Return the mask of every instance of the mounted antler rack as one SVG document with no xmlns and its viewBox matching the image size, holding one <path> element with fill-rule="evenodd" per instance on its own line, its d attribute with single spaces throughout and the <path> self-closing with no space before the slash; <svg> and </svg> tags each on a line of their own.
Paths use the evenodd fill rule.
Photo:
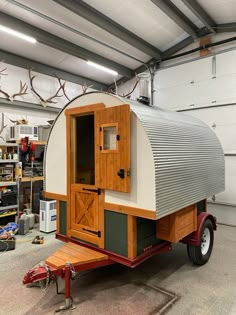
<svg viewBox="0 0 236 315">
<path fill-rule="evenodd" d="M 33 82 L 36 77 L 36 75 L 34 75 L 32 76 L 31 70 L 33 69 L 29 69 L 29 76 L 31 89 L 33 93 L 37 96 L 43 106 L 47 106 L 47 104 L 55 104 L 58 102 L 54 99 L 64 96 L 63 95 L 67 96 L 65 94 L 65 87 L 66 81 L 62 84 L 59 78 L 58 80 L 60 85 L 55 94 L 47 99 L 44 98 L 38 93 L 33 85 Z M 62 89 L 63 93 L 64 94 L 59 95 L 59 94 Z"/>
<path fill-rule="evenodd" d="M 129 92 L 126 94 L 120 95 L 113 90 L 114 89 L 109 90 L 109 93 L 120 96 L 121 97 L 130 98 L 131 95 L 134 91 L 138 85 L 139 81 L 140 83 L 141 78 L 137 77 L 133 87 L 130 92 Z M 115 84 L 116 86 L 116 83 Z"/>
<path fill-rule="evenodd" d="M 70 99 L 66 93 L 65 87 L 66 83 L 66 82 L 65 80 L 63 84 L 61 80 L 61 79 L 56 76 L 56 78 L 57 78 L 59 83 L 64 95 L 69 102 L 70 100 Z"/>
<path fill-rule="evenodd" d="M 16 94 L 11 95 L 7 92 L 0 88 L 0 93 L 1 93 L 5 96 L 8 101 L 12 101 L 18 96 L 20 96 L 28 94 L 27 92 L 28 86 L 25 82 L 24 85 L 20 79 L 20 87 L 19 92 L 15 93 Z"/>
<path fill-rule="evenodd" d="M 83 93 L 81 94 L 85 94 L 86 93 L 88 89 L 93 87 L 93 85 L 87 86 L 87 85 L 86 81 L 82 86 L 82 91 Z"/>
<path fill-rule="evenodd" d="M 3 72 L 7 70 L 7 68 L 3 68 L 5 69 L 1 69 L 0 72 L 0 77 L 4 75 L 8 75 L 9 74 Z M 1 61 L 0 64 L 4 62 L 5 61 Z"/>
</svg>

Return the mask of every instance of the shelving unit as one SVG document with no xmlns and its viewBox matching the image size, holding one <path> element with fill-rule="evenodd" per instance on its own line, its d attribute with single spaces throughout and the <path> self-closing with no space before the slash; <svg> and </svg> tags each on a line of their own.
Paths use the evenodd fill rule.
<svg viewBox="0 0 236 315">
<path fill-rule="evenodd" d="M 21 182 L 30 182 L 31 180 L 34 181 L 39 181 L 44 180 L 44 177 L 42 176 L 35 176 L 31 177 L 22 177 Z"/>
<path fill-rule="evenodd" d="M 15 176 L 15 169 L 16 165 L 19 161 L 19 159 L 1 158 L 0 161 L 0 225 L 4 225 L 10 221 L 15 221 L 15 217 L 18 212 L 18 190 L 19 186 L 18 181 Z M 17 144 L 5 143 L 4 144 L 0 144 L 0 148 L 2 153 L 1 157 L 15 156 L 19 157 L 19 147 Z"/>
<path fill-rule="evenodd" d="M 1 201 L 2 187 L 6 187 L 13 188 L 17 192 L 16 199 L 16 203 L 2 207 L 0 205 L 0 225 L 6 224 L 8 219 L 12 221 L 16 215 L 18 216 L 21 209 L 25 203 L 24 201 L 24 197 L 19 194 L 23 194 L 27 188 L 29 183 L 32 187 L 32 183 L 37 182 L 43 181 L 45 177 L 36 175 L 30 176 L 23 176 L 17 179 L 15 177 L 15 169 L 16 163 L 20 162 L 20 148 L 21 140 L 13 142 L 15 143 L 10 142 L 2 144 L 0 144 L 0 148 L 2 149 L 2 152 L 9 152 L 16 153 L 19 159 L 0 159 L 0 169 L 2 165 L 13 165 L 12 169 L 13 169 L 12 180 L 6 181 L 0 181 L 0 199 Z M 43 141 L 32 141 L 38 146 L 43 146 L 47 143 Z"/>
<path fill-rule="evenodd" d="M 19 179 L 19 183 L 20 195 L 21 196 L 19 204 L 21 210 L 21 206 L 25 204 L 29 204 L 32 209 L 33 213 L 38 213 L 39 211 L 39 200 L 38 196 L 40 192 L 40 185 L 42 186 L 40 182 L 44 180 L 42 168 L 43 166 L 42 162 L 38 161 L 37 160 L 37 159 L 40 155 L 41 151 L 43 151 L 46 144 L 46 142 L 44 141 L 36 141 L 32 140 L 32 142 L 36 145 L 36 149 L 34 153 L 36 158 L 36 159 L 33 163 L 33 168 L 28 165 L 31 163 L 27 163 L 27 168 L 29 169 L 33 169 L 32 173 L 30 176 L 30 172 L 25 173 L 25 169 L 24 167 L 22 178 Z M 20 145 L 18 143 L 19 147 L 20 149 Z M 21 142 L 16 141 L 19 143 Z M 31 196 L 32 193 L 32 198 Z"/>
<path fill-rule="evenodd" d="M 9 211 L 9 212 L 4 214 L 0 214 L 0 218 L 10 216 L 15 215 L 18 213 L 15 211 Z M 17 205 L 16 204 L 16 206 L 17 206 Z"/>
</svg>

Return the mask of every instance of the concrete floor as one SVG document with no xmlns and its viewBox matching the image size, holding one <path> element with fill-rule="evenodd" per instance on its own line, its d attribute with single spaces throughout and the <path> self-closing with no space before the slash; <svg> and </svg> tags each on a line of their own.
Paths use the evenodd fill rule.
<svg viewBox="0 0 236 315">
<path fill-rule="evenodd" d="M 236 315 L 236 228 L 219 225 L 215 237 L 215 245 L 211 259 L 205 266 L 199 267 L 193 266 L 188 260 L 185 246 L 181 244 L 175 245 L 172 252 L 159 255 L 152 258 L 132 270 L 120 265 L 115 265 L 89 271 L 81 272 L 72 283 L 72 294 L 77 309 L 64 312 L 66 314 L 90 315 L 94 314 L 105 315 L 151 315 L 164 313 L 170 315 L 201 315 L 205 314 L 212 315 Z M 0 284 L 1 300 L 0 315 L 44 315 L 51 314 L 63 304 L 63 295 L 56 295 L 55 285 L 50 286 L 47 291 L 43 291 L 39 288 L 28 288 L 22 285 L 22 279 L 24 275 L 30 268 L 46 258 L 61 246 L 62 242 L 55 240 L 53 235 L 45 236 L 45 243 L 41 245 L 31 245 L 34 231 L 31 235 L 18 237 L 16 250 L 0 253 Z M 163 308 L 168 303 L 173 302 L 172 306 L 162 312 Z M 63 291 L 63 283 L 61 280 L 59 284 L 60 291 Z"/>
</svg>

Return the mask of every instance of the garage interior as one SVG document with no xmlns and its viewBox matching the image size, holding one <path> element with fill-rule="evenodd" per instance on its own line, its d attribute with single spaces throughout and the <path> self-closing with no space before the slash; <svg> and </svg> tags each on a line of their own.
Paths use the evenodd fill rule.
<svg viewBox="0 0 236 315">
<path fill-rule="evenodd" d="M 232 314 L 236 314 L 236 287 L 235 283 L 236 273 L 236 190 L 235 184 L 236 170 L 235 162 L 236 152 L 235 140 L 236 130 L 236 62 L 236 3 L 232 0 L 135 0 L 120 1 L 90 0 L 0 0 L 0 7 L 0 147 L 1 163 L 0 236 L 12 231 L 11 239 L 0 238 L 0 272 L 3 303 L 0 314 L 53 314 L 56 310 L 69 314 L 138 314 L 142 315 L 161 314 Z M 68 160 L 67 150 L 52 150 L 51 144 L 60 147 L 65 137 L 54 137 L 53 129 L 58 128 L 61 114 L 72 113 L 77 100 L 97 94 L 112 95 L 130 104 L 135 101 L 142 105 L 144 113 L 147 106 L 179 113 L 202 121 L 211 132 L 219 139 L 223 152 L 225 167 L 225 191 L 206 197 L 205 210 L 218 220 L 213 249 L 209 262 L 199 267 L 190 262 L 183 239 L 173 244 L 173 250 L 154 255 L 133 268 L 117 263 L 75 272 L 75 279 L 70 281 L 71 296 L 64 306 L 65 277 L 64 270 L 58 278 L 45 269 L 46 280 L 26 285 L 22 284 L 24 276 L 35 266 L 43 265 L 46 259 L 65 244 L 63 237 L 55 239 L 55 234 L 62 234 L 64 228 L 61 208 L 64 200 L 55 200 L 44 192 L 53 175 L 55 184 L 63 171 L 58 165 L 62 161 Z M 86 185 L 93 185 L 98 180 L 94 171 L 96 159 L 96 138 L 90 146 L 89 139 L 93 137 L 97 117 L 90 112 L 87 116 L 76 116 L 77 139 L 74 145 L 84 153 L 76 158 L 80 169 L 75 180 Z M 41 207 L 56 207 L 49 225 L 42 225 Z M 55 161 L 56 170 L 50 170 L 49 181 L 47 171 L 49 151 L 51 161 Z M 142 172 L 148 172 L 148 160 L 142 164 Z M 109 243 L 117 243 L 121 235 L 116 234 Z M 150 251 L 153 244 L 146 243 L 144 251 Z M 84 165 L 89 167 L 89 176 L 84 170 Z M 28 127 L 29 136 L 27 137 L 23 127 Z M 140 192 L 141 198 L 145 200 L 145 192 Z M 71 263 L 70 272 L 74 275 L 74 268 Z M 223 176 L 218 175 L 217 185 Z M 26 220 L 30 226 L 25 230 Z M 206 149 L 214 146 L 211 142 Z M 192 180 L 197 175 L 193 171 Z M 122 182 L 122 171 L 119 175 Z M 130 172 L 133 177 L 131 163 Z"/>
</svg>

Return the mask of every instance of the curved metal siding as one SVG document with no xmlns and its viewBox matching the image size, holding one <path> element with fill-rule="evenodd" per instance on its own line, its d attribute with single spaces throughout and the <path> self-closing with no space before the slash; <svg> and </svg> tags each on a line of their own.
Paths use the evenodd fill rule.
<svg viewBox="0 0 236 315">
<path fill-rule="evenodd" d="M 187 115 L 174 112 L 167 111 L 153 107 L 146 107 L 131 101 L 130 104 L 132 109 L 140 119 L 149 138 L 152 149 L 155 168 L 155 197 L 156 203 L 157 219 L 184 207 L 209 197 L 224 190 L 224 155 L 219 140 L 211 129 L 201 121 Z"/>
</svg>

